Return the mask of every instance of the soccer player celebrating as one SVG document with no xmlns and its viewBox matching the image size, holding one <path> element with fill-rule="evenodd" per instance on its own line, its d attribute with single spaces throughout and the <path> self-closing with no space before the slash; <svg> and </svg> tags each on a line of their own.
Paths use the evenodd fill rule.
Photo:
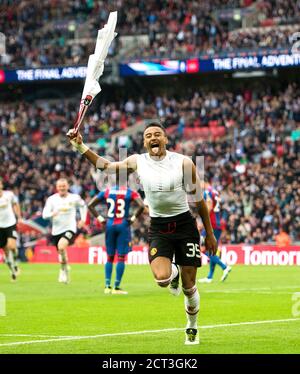
<svg viewBox="0 0 300 374">
<path fill-rule="evenodd" d="M 88 208 L 97 220 L 105 225 L 105 237 L 107 256 L 107 261 L 105 265 L 105 285 L 104 294 L 127 294 L 127 292 L 121 289 L 120 285 L 125 269 L 125 257 L 129 252 L 131 248 L 131 231 L 130 226 L 143 211 L 144 207 L 143 201 L 138 193 L 124 186 L 116 186 L 118 185 L 108 188 L 98 194 L 92 199 L 88 205 Z M 107 219 L 97 213 L 95 206 L 104 202 L 107 206 Z M 111 287 L 111 281 L 113 266 L 116 250 L 118 253 L 116 269 L 116 276 L 113 290 Z M 135 203 L 139 206 L 131 217 L 129 217 L 130 206 L 133 201 Z"/>
<path fill-rule="evenodd" d="M 5 255 L 5 261 L 9 268 L 11 272 L 11 277 L 14 282 L 19 272 L 19 270 L 16 261 L 18 253 L 16 241 L 17 239 L 16 222 L 21 220 L 21 212 L 19 204 L 18 199 L 12 191 L 8 191 L 3 189 L 4 188 L 2 180 L 0 178 L 0 248 L 3 248 Z"/>
<path fill-rule="evenodd" d="M 221 214 L 220 204 L 221 200 L 218 191 L 213 188 L 206 180 L 205 182 L 204 198 L 205 200 L 210 214 L 210 218 L 216 239 L 219 245 L 219 243 L 222 231 L 221 228 Z M 225 281 L 231 271 L 231 267 L 223 263 L 220 258 L 218 254 L 212 255 L 207 252 L 210 262 L 210 268 L 208 276 L 205 278 L 198 279 L 200 283 L 211 283 L 212 281 L 216 265 L 220 266 L 223 270 L 223 274 L 220 281 Z M 205 231 L 204 229 L 203 236 L 206 235 Z"/>
<path fill-rule="evenodd" d="M 78 194 L 69 193 L 69 185 L 67 180 L 62 178 L 62 179 L 57 180 L 56 185 L 57 192 L 49 197 L 46 202 L 42 215 L 44 219 L 52 219 L 52 238 L 57 248 L 59 255 L 59 261 L 61 265 L 58 281 L 66 284 L 70 282 L 70 270 L 68 266 L 67 247 L 74 242 L 75 236 L 78 228 L 82 228 L 84 226 L 86 218 L 87 208 L 84 202 Z M 76 218 L 77 208 L 80 212 L 80 219 L 77 224 Z"/>
<path fill-rule="evenodd" d="M 179 285 L 179 264 L 181 271 L 181 276 L 185 307 L 187 319 L 185 344 L 199 344 L 197 325 L 197 320 L 200 304 L 200 295 L 195 284 L 196 280 L 197 267 L 201 267 L 201 256 L 199 246 L 200 237 L 195 220 L 190 212 L 187 193 L 192 196 L 207 233 L 205 240 L 206 250 L 215 255 L 217 248 L 217 243 L 213 233 L 208 210 L 201 191 L 200 181 L 194 163 L 188 158 L 180 154 L 167 151 L 166 146 L 168 141 L 164 127 L 158 122 L 152 122 L 146 126 L 143 136 L 144 143 L 147 153 L 132 155 L 120 162 L 111 162 L 90 150 L 82 141 L 81 135 L 71 130 L 67 133 L 73 146 L 91 162 L 94 166 L 108 174 L 119 174 L 136 171 L 142 184 L 149 207 L 151 220 L 149 232 L 149 261 L 155 279 L 158 285 L 162 287 L 170 286 L 170 291 L 177 296 L 180 292 Z M 172 263 L 173 256 L 176 264 Z"/>
</svg>

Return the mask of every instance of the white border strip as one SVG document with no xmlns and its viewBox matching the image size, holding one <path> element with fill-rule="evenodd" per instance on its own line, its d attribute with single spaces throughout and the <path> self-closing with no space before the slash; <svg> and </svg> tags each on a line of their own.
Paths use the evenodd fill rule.
<svg viewBox="0 0 300 374">
<path fill-rule="evenodd" d="M 95 335 L 87 336 L 72 336 L 68 337 L 58 336 L 54 339 L 36 340 L 17 342 L 6 343 L 0 344 L 0 347 L 16 346 L 20 345 L 33 344 L 47 343 L 59 341 L 71 341 L 87 339 L 95 339 L 99 338 L 108 337 L 136 335 L 148 334 L 161 333 L 175 331 L 179 331 L 186 330 L 183 328 L 168 328 L 170 329 L 154 330 L 149 330 L 129 332 L 117 333 L 112 333 Z M 228 327 L 250 325 L 266 324 L 292 322 L 300 321 L 300 318 L 291 318 L 289 319 L 270 320 L 258 321 L 250 321 L 246 322 L 232 323 L 212 325 L 200 326 L 199 329 L 211 329 L 215 328 Z M 36 335 L 37 337 L 40 335 Z"/>
</svg>

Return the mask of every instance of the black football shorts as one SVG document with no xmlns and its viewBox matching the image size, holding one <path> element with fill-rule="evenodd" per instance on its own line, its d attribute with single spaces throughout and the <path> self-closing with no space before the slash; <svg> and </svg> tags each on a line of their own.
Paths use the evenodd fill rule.
<svg viewBox="0 0 300 374">
<path fill-rule="evenodd" d="M 51 239 L 51 240 L 56 247 L 58 246 L 58 243 L 59 241 L 62 237 L 68 240 L 69 244 L 69 245 L 73 244 L 76 237 L 76 234 L 73 232 L 69 230 L 57 235 L 53 235 Z"/>
<path fill-rule="evenodd" d="M 179 215 L 170 217 L 159 217 L 151 218 L 151 221 L 149 231 L 149 262 L 160 256 L 166 257 L 177 264 L 183 266 L 190 266 L 201 267 L 200 236 L 195 219 L 189 211 Z"/>
<path fill-rule="evenodd" d="M 0 248 L 4 248 L 5 247 L 7 243 L 7 239 L 10 238 L 17 239 L 17 236 L 16 225 L 14 225 L 4 228 L 0 228 Z"/>
</svg>

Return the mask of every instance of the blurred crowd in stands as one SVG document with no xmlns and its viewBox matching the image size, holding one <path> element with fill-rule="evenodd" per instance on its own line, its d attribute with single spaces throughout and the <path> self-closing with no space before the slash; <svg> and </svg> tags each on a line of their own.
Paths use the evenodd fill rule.
<svg viewBox="0 0 300 374">
<path fill-rule="evenodd" d="M 137 131 L 132 135 L 120 135 L 112 146 L 111 140 L 114 135 L 147 119 L 160 118 L 167 128 L 170 149 L 192 157 L 205 156 L 205 170 L 213 186 L 220 191 L 222 199 L 222 222 L 224 233 L 221 239 L 224 243 L 267 243 L 275 241 L 285 231 L 293 242 L 300 240 L 300 190 L 299 186 L 300 88 L 292 84 L 282 91 L 254 90 L 247 89 L 238 94 L 231 91 L 186 91 L 183 95 L 143 96 L 104 102 L 96 100 L 86 116 L 82 131 L 86 143 L 93 143 L 98 152 L 118 158 L 118 147 L 126 147 L 129 153 L 142 152 L 142 133 Z M 292 35 L 299 30 L 300 0 L 213 0 L 209 1 L 139 0 L 1 0 L 0 5 L 0 32 L 5 35 L 6 54 L 0 53 L 0 66 L 7 68 L 86 64 L 88 55 L 93 52 L 97 30 L 105 25 L 110 11 L 118 10 L 118 36 L 110 48 L 109 59 L 149 57 L 187 57 L 249 49 L 254 52 L 261 48 L 289 48 L 295 41 Z M 0 103 L 0 174 L 7 188 L 13 189 L 20 198 L 24 219 L 39 215 L 47 197 L 55 191 L 55 180 L 60 177 L 69 178 L 72 192 L 81 194 L 87 202 L 97 191 L 94 172 L 68 144 L 65 134 L 73 122 L 78 108 L 78 97 L 64 100 L 9 103 Z M 144 224 L 140 221 L 133 226 L 135 244 L 147 242 L 147 217 L 144 215 Z M 92 221 L 88 227 L 89 235 L 102 229 Z M 129 48 L 122 39 L 125 35 L 138 41 Z M 240 8 L 230 22 L 223 21 L 234 8 Z M 243 23 L 246 12 L 251 18 Z M 30 240 L 30 232 L 25 240 Z"/>
<path fill-rule="evenodd" d="M 257 5 L 261 13 L 263 13 L 267 20 L 274 20 L 278 24 L 283 23 L 281 24 L 294 23 L 298 19 L 299 21 L 299 16 L 300 4 L 299 0 L 266 0 L 262 1 L 258 1 Z"/>
<path fill-rule="evenodd" d="M 119 36 L 113 43 L 109 52 L 109 59 L 113 57 L 118 61 L 121 56 L 130 59 L 144 57 L 164 57 L 168 58 L 225 52 L 255 48 L 289 48 L 292 44 L 291 35 L 299 30 L 300 0 L 268 0 L 264 1 L 240 0 L 227 1 L 223 0 L 204 1 L 164 0 L 117 0 L 113 1 L 81 0 L 49 0 L 45 1 L 31 0 L 2 0 L 0 6 L 0 31 L 6 36 L 6 53 L 1 56 L 0 65 L 11 68 L 16 67 L 35 67 L 55 65 L 71 65 L 86 64 L 89 55 L 93 52 L 97 30 L 105 25 L 110 10 L 118 10 L 118 22 L 117 29 Z M 215 15 L 216 10 L 227 8 L 242 8 L 253 6 L 257 12 L 254 18 L 267 20 L 268 30 L 262 27 L 232 30 Z M 127 35 L 138 37 L 145 34 L 146 42 L 139 41 L 135 47 L 128 47 L 120 38 Z M 291 28 L 283 29 L 275 25 L 280 24 L 296 25 Z"/>
<path fill-rule="evenodd" d="M 281 229 L 288 233 L 293 241 L 300 241 L 300 157 L 300 88 L 291 84 L 284 91 L 273 94 L 269 92 L 246 90 L 238 95 L 232 92 L 195 92 L 177 97 L 153 97 L 149 102 L 129 100 L 119 103 L 106 103 L 94 108 L 86 119 L 83 134 L 85 142 L 93 142 L 98 152 L 117 158 L 119 154 L 118 147 L 126 147 L 129 154 L 143 151 L 142 132 L 137 132 L 134 136 L 125 135 L 118 137 L 115 148 L 109 148 L 109 141 L 113 133 L 145 118 L 160 118 L 165 123 L 170 140 L 169 149 L 184 153 L 196 160 L 196 156 L 205 156 L 205 170 L 213 186 L 220 191 L 222 198 L 222 223 L 224 228 L 223 243 L 244 243 L 272 242 Z M 61 102 L 53 103 L 48 107 L 24 103 L 0 105 L 0 175 L 8 189 L 13 189 L 20 199 L 24 218 L 29 218 L 41 211 L 46 197 L 54 192 L 57 177 L 67 177 L 70 181 L 72 192 L 80 193 L 87 202 L 97 191 L 89 163 L 82 161 L 79 155 L 72 150 L 65 136 L 72 120 L 70 113 L 76 113 L 71 102 L 66 109 Z M 148 226 L 141 221 L 133 226 L 135 244 L 146 241 Z M 215 132 L 215 129 L 223 129 L 222 133 Z"/>
</svg>

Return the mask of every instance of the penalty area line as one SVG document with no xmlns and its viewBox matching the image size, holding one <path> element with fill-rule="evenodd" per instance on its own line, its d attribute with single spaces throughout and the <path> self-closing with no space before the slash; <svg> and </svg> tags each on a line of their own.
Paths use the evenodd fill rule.
<svg viewBox="0 0 300 374">
<path fill-rule="evenodd" d="M 128 332 L 118 333 L 111 333 L 95 335 L 87 336 L 60 337 L 48 339 L 39 340 L 23 341 L 7 343 L 0 344 L 0 347 L 16 346 L 20 345 L 33 344 L 38 344 L 55 342 L 60 341 L 72 341 L 88 339 L 95 339 L 107 337 L 138 335 L 148 334 L 169 332 L 176 331 L 184 331 L 186 328 L 166 328 L 168 329 L 152 330 L 148 330 Z M 231 323 L 211 325 L 199 326 L 198 329 L 211 329 L 216 328 L 229 327 L 249 325 L 270 324 L 275 323 L 284 323 L 289 322 L 300 321 L 300 318 L 290 318 L 288 319 L 269 320 L 255 321 L 249 321 L 245 322 Z"/>
</svg>

